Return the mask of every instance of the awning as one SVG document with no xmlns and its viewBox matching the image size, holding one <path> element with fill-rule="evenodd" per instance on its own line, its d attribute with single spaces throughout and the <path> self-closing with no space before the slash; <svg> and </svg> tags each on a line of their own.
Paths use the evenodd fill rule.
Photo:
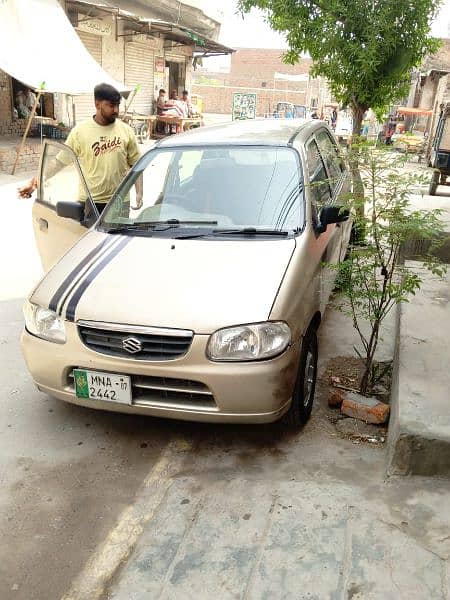
<svg viewBox="0 0 450 600">
<path fill-rule="evenodd" d="M 397 108 L 397 113 L 400 114 L 408 115 L 425 116 L 429 116 L 433 114 L 433 111 L 430 109 L 421 108 L 409 107 L 401 107 Z"/>
<path fill-rule="evenodd" d="M 151 37 L 162 38 L 182 46 L 189 46 L 193 48 L 193 52 L 195 56 L 201 56 L 205 57 L 210 56 L 232 54 L 235 50 L 220 43 L 178 23 L 144 17 L 122 9 L 109 2 L 100 0 L 70 0 L 70 5 L 82 7 L 87 5 L 98 9 L 99 13 L 109 13 L 115 15 L 118 22 L 123 22 L 124 33 L 118 35 L 125 35 L 134 33 L 147 35 Z"/>
<path fill-rule="evenodd" d="M 103 82 L 111 84 L 122 92 L 129 92 L 130 88 L 110 77 L 92 57 L 79 38 L 57 0 L 1 0 L 0 5 L 0 69 L 31 88 L 74 95 L 93 92 L 95 85 Z"/>
<path fill-rule="evenodd" d="M 166 39 L 181 45 L 192 46 L 194 55 L 205 56 L 232 54 L 234 50 L 181 25 L 173 23 L 158 20 L 142 19 L 139 21 L 148 23 L 149 35 L 155 35 L 162 36 Z"/>
</svg>

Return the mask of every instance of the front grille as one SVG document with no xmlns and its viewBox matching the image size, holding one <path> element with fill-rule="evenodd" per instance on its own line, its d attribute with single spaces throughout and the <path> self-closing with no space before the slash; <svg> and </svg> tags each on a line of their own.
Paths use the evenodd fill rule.
<svg viewBox="0 0 450 600">
<path fill-rule="evenodd" d="M 188 405 L 200 408 L 211 408 L 216 407 L 213 395 L 207 386 L 199 382 L 188 380 L 162 377 L 136 376 L 132 376 L 132 383 L 133 405 L 143 405 L 143 406 L 154 403 L 177 404 Z"/>
<path fill-rule="evenodd" d="M 125 325 L 123 330 L 100 328 L 79 324 L 78 328 L 81 339 L 86 346 L 95 351 L 103 354 L 130 359 L 153 361 L 172 360 L 183 356 L 188 350 L 192 341 L 192 333 L 186 331 L 180 332 L 165 330 L 162 334 L 155 329 L 154 333 L 139 331 L 132 327 L 127 331 Z"/>
<path fill-rule="evenodd" d="M 148 406 L 158 404 L 183 406 L 187 408 L 215 409 L 217 406 L 210 390 L 205 384 L 195 381 L 173 378 L 136 375 L 131 375 L 132 397 L 132 404 L 139 406 Z M 74 391 L 73 370 L 69 369 L 67 376 L 67 386 Z"/>
</svg>

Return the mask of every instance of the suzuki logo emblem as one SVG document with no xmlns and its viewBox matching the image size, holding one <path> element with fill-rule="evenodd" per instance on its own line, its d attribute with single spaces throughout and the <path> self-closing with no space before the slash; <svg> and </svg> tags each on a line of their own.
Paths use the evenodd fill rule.
<svg viewBox="0 0 450 600">
<path fill-rule="evenodd" d="M 123 338 L 122 345 L 123 349 L 132 354 L 138 353 L 138 352 L 142 351 L 143 347 L 141 341 L 137 339 L 134 337 L 128 337 L 124 339 Z"/>
</svg>

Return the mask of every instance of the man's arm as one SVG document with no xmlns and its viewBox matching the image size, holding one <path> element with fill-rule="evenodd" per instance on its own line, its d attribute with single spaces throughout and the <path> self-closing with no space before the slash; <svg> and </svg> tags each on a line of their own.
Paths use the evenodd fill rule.
<svg viewBox="0 0 450 600">
<path fill-rule="evenodd" d="M 136 207 L 134 208 L 138 209 L 142 207 L 143 203 L 143 175 L 141 174 L 137 179 L 135 183 L 136 195 Z"/>
<path fill-rule="evenodd" d="M 31 197 L 33 193 L 37 188 L 38 183 L 38 179 L 36 175 L 26 184 L 18 189 L 18 194 L 20 198 L 31 198 Z"/>
<path fill-rule="evenodd" d="M 131 167 L 137 162 L 141 155 L 138 146 L 137 140 L 135 135 L 132 129 L 127 149 L 127 158 L 129 166 Z M 136 206 L 133 208 L 137 209 L 141 208 L 143 203 L 143 179 L 142 174 L 138 178 L 135 183 L 136 195 Z"/>
</svg>

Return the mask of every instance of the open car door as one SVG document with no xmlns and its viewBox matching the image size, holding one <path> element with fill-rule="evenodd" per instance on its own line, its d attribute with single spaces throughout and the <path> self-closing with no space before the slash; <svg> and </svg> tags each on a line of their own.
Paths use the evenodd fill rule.
<svg viewBox="0 0 450 600">
<path fill-rule="evenodd" d="M 62 143 L 45 140 L 39 170 L 37 196 L 33 206 L 32 214 L 35 237 L 42 264 L 45 271 L 49 270 L 57 261 L 87 230 L 98 219 L 98 212 L 93 202 L 77 158 L 72 149 Z M 60 215 L 69 212 L 80 214 L 78 218 L 68 218 Z M 66 211 L 60 209 L 65 206 Z M 67 207 L 73 209 L 68 212 Z"/>
</svg>

